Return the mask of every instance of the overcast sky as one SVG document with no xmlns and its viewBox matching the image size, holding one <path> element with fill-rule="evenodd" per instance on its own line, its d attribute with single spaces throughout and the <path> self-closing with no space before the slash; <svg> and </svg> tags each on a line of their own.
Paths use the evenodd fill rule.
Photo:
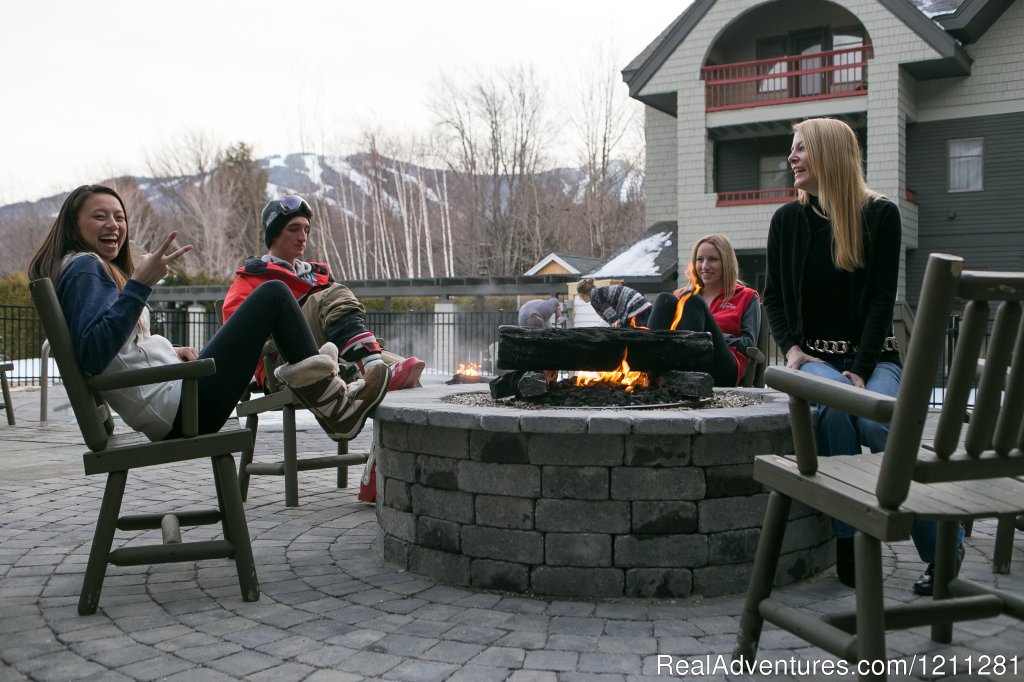
<svg viewBox="0 0 1024 682">
<path fill-rule="evenodd" d="M 176 144 L 186 133 L 198 133 L 221 145 L 241 141 L 253 144 L 257 156 L 304 151 L 339 151 L 373 123 L 400 134 L 426 133 L 430 125 L 429 96 L 443 74 L 492 73 L 503 67 L 530 65 L 550 84 L 573 85 L 601 52 L 618 54 L 617 73 L 683 11 L 690 0 L 521 0 L 513 3 L 488 0 L 293 0 L 286 2 L 219 0 L 98 0 L 16 0 L 4 2 L 0 22 L 0 68 L 3 96 L 0 108 L 0 204 L 50 195 L 121 173 L 146 174 L 146 160 Z"/>
</svg>

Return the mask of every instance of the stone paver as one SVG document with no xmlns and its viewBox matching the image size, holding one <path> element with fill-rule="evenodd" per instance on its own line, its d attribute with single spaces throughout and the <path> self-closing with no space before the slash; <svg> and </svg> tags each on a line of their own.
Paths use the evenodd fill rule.
<svg viewBox="0 0 1024 682">
<path fill-rule="evenodd" d="M 386 567 L 380 558 L 374 507 L 357 502 L 354 488 L 336 489 L 332 471 L 300 473 L 300 508 L 285 508 L 281 478 L 254 477 L 246 509 L 262 590 L 259 602 L 242 602 L 231 565 L 216 561 L 151 567 L 110 567 L 97 615 L 80 618 L 75 609 L 103 485 L 103 478 L 82 476 L 80 435 L 67 416 L 61 387 L 51 389 L 49 423 L 40 427 L 38 391 L 14 389 L 18 425 L 0 430 L 0 680 L 336 680 L 508 680 L 571 681 L 669 679 L 675 666 L 729 655 L 742 606 L 742 594 L 711 598 L 586 600 L 544 599 L 451 587 Z M 951 646 L 934 644 L 923 627 L 889 634 L 889 655 L 903 660 L 984 654 L 1012 656 L 1024 651 L 1024 623 L 1001 617 L 957 626 Z M 132 473 L 123 508 L 207 504 L 213 499 L 207 462 L 192 462 Z M 1024 594 L 1024 535 L 1018 532 L 1010 575 L 993 575 L 990 570 L 995 523 L 981 520 L 967 540 L 966 577 Z M 828 572 L 776 591 L 775 596 L 794 607 L 824 613 L 851 606 L 854 595 Z M 887 596 L 898 603 L 914 601 L 909 587 L 922 568 L 909 542 L 884 547 Z M 761 639 L 762 660 L 820 662 L 834 657 L 768 625 Z M 312 422 L 302 422 L 301 451 L 330 451 L 333 447 Z M 268 419 L 257 452 L 269 452 L 279 436 Z M 691 679 L 745 680 L 765 678 L 701 673 Z M 189 538 L 213 538 L 213 528 L 185 529 Z M 368 447 L 369 429 L 350 448 Z M 934 679 L 919 671 L 897 679 Z M 771 679 L 802 679 L 795 674 Z M 1016 679 L 1024 677 L 1023 660 Z"/>
</svg>

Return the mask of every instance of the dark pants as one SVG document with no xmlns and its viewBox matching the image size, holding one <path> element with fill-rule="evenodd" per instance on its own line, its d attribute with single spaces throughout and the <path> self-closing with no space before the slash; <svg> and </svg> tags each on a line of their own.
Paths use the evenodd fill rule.
<svg viewBox="0 0 1024 682">
<path fill-rule="evenodd" d="M 726 340 L 706 303 L 700 295 L 695 294 L 689 296 L 684 305 L 682 316 L 676 329 L 700 332 L 710 332 L 713 344 L 711 374 L 716 387 L 732 387 L 737 385 L 737 374 L 738 370 L 736 360 Z M 675 316 L 678 300 L 674 294 L 665 292 L 658 295 L 653 307 L 647 326 L 651 329 L 669 329 Z"/>
<path fill-rule="evenodd" d="M 248 296 L 202 350 L 199 355 L 200 359 L 213 358 L 216 363 L 216 374 L 198 379 L 199 405 L 199 434 L 207 434 L 219 431 L 232 413 L 252 378 L 267 338 L 272 336 L 282 356 L 289 362 L 295 363 L 319 353 L 308 325 L 295 299 L 287 285 L 280 281 L 272 280 L 260 285 Z M 165 438 L 182 437 L 182 410 L 180 405 L 171 431 Z"/>
</svg>

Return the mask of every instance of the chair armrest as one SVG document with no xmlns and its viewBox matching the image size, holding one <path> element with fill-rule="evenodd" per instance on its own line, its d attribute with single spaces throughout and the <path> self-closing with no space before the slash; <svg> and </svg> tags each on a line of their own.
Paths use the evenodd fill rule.
<svg viewBox="0 0 1024 682">
<path fill-rule="evenodd" d="M 764 354 L 757 346 L 748 346 L 745 350 L 745 354 L 751 362 L 760 363 L 765 363 L 766 359 Z"/>
<path fill-rule="evenodd" d="M 129 370 L 96 376 L 88 378 L 86 382 L 91 389 L 99 391 L 118 389 L 181 379 L 193 379 L 214 374 L 216 372 L 215 361 L 211 358 L 134 370 Z"/>
<path fill-rule="evenodd" d="M 839 382 L 815 376 L 801 371 L 783 367 L 771 367 L 766 370 L 765 379 L 767 385 L 773 388 L 815 404 L 823 404 L 846 412 L 856 416 L 887 424 L 891 420 L 896 402 L 895 398 L 876 392 L 858 388 Z"/>
</svg>

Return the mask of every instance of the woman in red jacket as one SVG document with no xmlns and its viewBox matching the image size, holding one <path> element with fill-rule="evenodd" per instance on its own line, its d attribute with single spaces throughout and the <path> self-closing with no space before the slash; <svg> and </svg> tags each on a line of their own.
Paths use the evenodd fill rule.
<svg viewBox="0 0 1024 682">
<path fill-rule="evenodd" d="M 757 344 L 757 337 L 760 326 L 760 309 L 757 292 L 746 286 L 739 278 L 739 267 L 735 252 L 728 238 L 720 234 L 712 234 L 699 239 L 692 249 L 690 269 L 693 285 L 679 289 L 672 294 L 663 293 L 658 296 L 649 320 L 650 329 L 670 329 L 680 301 L 685 298 L 677 329 L 711 332 L 713 348 L 711 373 L 716 386 L 737 386 L 744 375 L 748 361 L 746 349 Z"/>
</svg>

